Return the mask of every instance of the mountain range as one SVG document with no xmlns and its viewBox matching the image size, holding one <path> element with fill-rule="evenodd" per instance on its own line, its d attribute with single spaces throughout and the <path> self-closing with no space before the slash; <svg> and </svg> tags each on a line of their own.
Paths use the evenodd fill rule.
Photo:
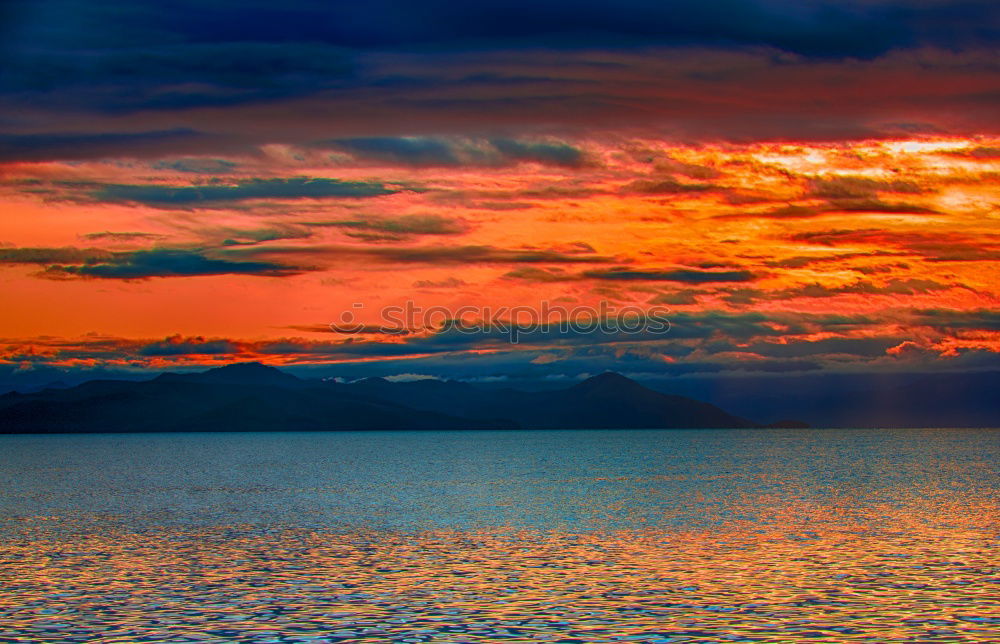
<svg viewBox="0 0 1000 644">
<path fill-rule="evenodd" d="M 0 433 L 215 431 L 278 431 L 408 429 L 704 428 L 809 427 L 1000 427 L 1000 371 L 968 374 L 858 375 L 759 379 L 661 380 L 641 384 L 611 371 L 563 388 L 546 387 L 526 390 L 452 380 L 425 379 L 406 381 L 369 378 L 349 382 L 301 377 L 260 363 L 238 363 L 197 373 L 164 373 L 146 381 L 98 379 L 71 386 L 57 382 L 41 390 L 0 394 Z"/>
<path fill-rule="evenodd" d="M 241 363 L 190 374 L 165 373 L 146 381 L 95 380 L 68 388 L 51 388 L 33 393 L 8 393 L 0 397 L 0 433 L 230 431 L 404 430 L 444 429 L 751 428 L 760 425 L 689 397 L 660 393 L 616 373 L 601 374 L 564 389 L 544 391 L 484 388 L 458 381 L 422 380 L 399 382 L 371 378 L 350 383 L 303 379 L 261 363 Z"/>
</svg>

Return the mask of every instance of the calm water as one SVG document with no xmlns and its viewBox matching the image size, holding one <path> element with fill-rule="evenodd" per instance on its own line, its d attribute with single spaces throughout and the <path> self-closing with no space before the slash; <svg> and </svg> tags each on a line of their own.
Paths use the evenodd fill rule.
<svg viewBox="0 0 1000 644">
<path fill-rule="evenodd" d="M 43 436 L 0 436 L 0 642 L 119 642 L 552 641 L 577 642 L 1000 641 L 1000 562 L 997 555 L 1000 432 L 977 430 L 425 432 Z"/>
</svg>

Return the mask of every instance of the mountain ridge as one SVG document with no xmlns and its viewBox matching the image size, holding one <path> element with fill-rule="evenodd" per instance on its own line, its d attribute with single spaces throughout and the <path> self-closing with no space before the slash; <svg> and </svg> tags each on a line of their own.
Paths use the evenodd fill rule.
<svg viewBox="0 0 1000 644">
<path fill-rule="evenodd" d="M 261 363 L 238 363 L 195 373 L 165 373 L 145 381 L 94 380 L 71 388 L 0 396 L 0 433 L 223 431 L 323 431 L 393 429 L 599 429 L 760 427 L 755 423 L 698 400 L 656 392 L 624 376 L 609 371 L 564 389 L 547 392 L 526 392 L 513 389 L 482 389 L 460 381 L 422 380 L 396 383 L 383 379 L 367 379 L 351 383 L 305 380 Z"/>
</svg>

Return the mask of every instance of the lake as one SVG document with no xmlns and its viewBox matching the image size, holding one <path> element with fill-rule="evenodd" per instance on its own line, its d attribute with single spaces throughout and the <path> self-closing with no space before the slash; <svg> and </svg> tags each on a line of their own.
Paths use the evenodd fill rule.
<svg viewBox="0 0 1000 644">
<path fill-rule="evenodd" d="M 997 549 L 1000 431 L 939 428 L 935 430 L 755 430 L 101 434 L 0 437 L 0 641 L 326 642 L 355 641 L 446 642 L 579 642 L 996 641 L 1000 636 L 1000 560 Z"/>
</svg>

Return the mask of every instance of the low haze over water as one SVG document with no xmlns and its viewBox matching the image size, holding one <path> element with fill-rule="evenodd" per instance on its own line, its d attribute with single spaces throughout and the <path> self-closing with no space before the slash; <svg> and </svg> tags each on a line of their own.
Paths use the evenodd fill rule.
<svg viewBox="0 0 1000 644">
<path fill-rule="evenodd" d="M 999 434 L 993 430 L 777 430 L 284 433 L 6 436 L 0 454 L 0 641 L 236 641 L 240 642 L 353 641 L 652 641 L 997 641 L 1000 564 L 996 553 Z"/>
</svg>

